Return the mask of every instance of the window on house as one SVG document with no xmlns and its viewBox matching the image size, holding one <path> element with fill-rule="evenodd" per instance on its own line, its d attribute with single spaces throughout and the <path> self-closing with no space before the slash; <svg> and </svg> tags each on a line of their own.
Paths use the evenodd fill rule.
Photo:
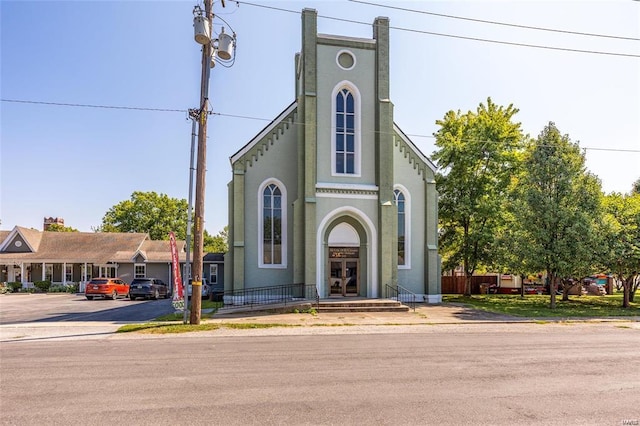
<svg viewBox="0 0 640 426">
<path fill-rule="evenodd" d="M 134 269 L 134 278 L 142 278 L 146 277 L 146 264 L 135 264 Z"/>
<path fill-rule="evenodd" d="M 270 184 L 263 190 L 263 240 L 262 244 L 263 258 L 264 265 L 274 265 L 282 263 L 282 194 L 280 188 L 274 184 Z"/>
<path fill-rule="evenodd" d="M 336 126 L 335 133 L 335 172 L 338 174 L 356 174 L 356 143 L 355 112 L 355 102 L 353 93 L 349 89 L 343 88 L 337 93 L 335 101 L 335 122 Z"/>
<path fill-rule="evenodd" d="M 405 197 L 402 191 L 395 189 L 394 192 L 394 201 L 397 207 L 398 215 L 397 219 L 398 221 L 398 265 L 406 265 L 406 206 Z"/>
<path fill-rule="evenodd" d="M 218 265 L 210 265 L 210 282 L 211 284 L 215 284 L 217 283 L 218 271 Z"/>
<path fill-rule="evenodd" d="M 80 273 L 81 277 L 81 280 L 91 280 L 92 276 L 93 269 L 93 265 L 91 264 L 81 264 L 81 269 Z"/>
<path fill-rule="evenodd" d="M 116 276 L 116 267 L 114 266 L 100 266 L 99 269 L 99 277 L 106 278 L 115 278 Z"/>
<path fill-rule="evenodd" d="M 73 265 L 68 264 L 66 265 L 65 266 L 65 282 L 69 282 L 73 281 Z"/>
</svg>

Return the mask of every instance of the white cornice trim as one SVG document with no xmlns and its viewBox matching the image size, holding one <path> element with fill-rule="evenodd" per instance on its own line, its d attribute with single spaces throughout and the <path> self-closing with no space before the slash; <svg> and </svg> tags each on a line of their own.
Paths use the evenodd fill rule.
<svg viewBox="0 0 640 426">
<path fill-rule="evenodd" d="M 376 185 L 368 184 L 355 184 L 341 183 L 321 182 L 316 183 L 316 189 L 331 190 L 342 190 L 369 191 L 373 191 L 377 192 L 380 188 Z"/>
<path fill-rule="evenodd" d="M 376 45 L 376 39 L 363 38 L 343 36 L 336 35 L 322 34 L 320 33 L 316 35 L 318 39 L 332 40 L 349 41 L 354 42 L 352 41 L 363 43 L 370 44 L 374 46 Z"/>
</svg>

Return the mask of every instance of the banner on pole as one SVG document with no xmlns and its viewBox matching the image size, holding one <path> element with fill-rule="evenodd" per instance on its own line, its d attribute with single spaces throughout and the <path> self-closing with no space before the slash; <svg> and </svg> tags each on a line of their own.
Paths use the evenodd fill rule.
<svg viewBox="0 0 640 426">
<path fill-rule="evenodd" d="M 173 278 L 174 288 L 172 304 L 176 310 L 184 310 L 184 291 L 180 271 L 180 265 L 176 242 L 174 233 L 170 231 L 169 235 L 172 264 Z"/>
</svg>

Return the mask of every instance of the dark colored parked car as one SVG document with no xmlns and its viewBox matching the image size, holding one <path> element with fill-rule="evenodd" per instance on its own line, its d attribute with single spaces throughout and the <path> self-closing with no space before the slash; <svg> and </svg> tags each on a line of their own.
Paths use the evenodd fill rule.
<svg viewBox="0 0 640 426">
<path fill-rule="evenodd" d="M 93 300 L 94 297 L 110 298 L 114 300 L 119 296 L 126 297 L 129 291 L 129 284 L 118 278 L 94 278 L 86 285 L 85 292 L 85 297 L 89 300 Z"/>
<path fill-rule="evenodd" d="M 160 297 L 167 298 L 170 296 L 168 287 L 162 280 L 155 278 L 136 278 L 131 282 L 129 289 L 129 296 L 131 300 L 135 300 L 138 297 L 157 299 Z"/>
</svg>

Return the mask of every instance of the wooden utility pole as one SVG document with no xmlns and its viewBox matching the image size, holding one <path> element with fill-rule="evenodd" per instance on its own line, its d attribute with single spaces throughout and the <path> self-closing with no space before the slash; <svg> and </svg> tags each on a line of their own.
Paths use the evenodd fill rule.
<svg viewBox="0 0 640 426">
<path fill-rule="evenodd" d="M 206 146 L 209 91 L 210 64 L 212 51 L 212 42 L 203 45 L 202 50 L 201 90 L 200 105 L 200 114 L 198 128 L 198 140 L 196 174 L 195 204 L 194 219 L 194 244 L 192 278 L 192 288 L 190 318 L 190 324 L 195 325 L 200 324 L 201 314 L 201 301 L 203 274 L 203 243 L 204 221 L 205 184 L 206 162 Z M 205 14 L 210 26 L 209 34 L 213 34 L 212 28 L 213 18 L 213 0 L 205 0 Z"/>
</svg>

